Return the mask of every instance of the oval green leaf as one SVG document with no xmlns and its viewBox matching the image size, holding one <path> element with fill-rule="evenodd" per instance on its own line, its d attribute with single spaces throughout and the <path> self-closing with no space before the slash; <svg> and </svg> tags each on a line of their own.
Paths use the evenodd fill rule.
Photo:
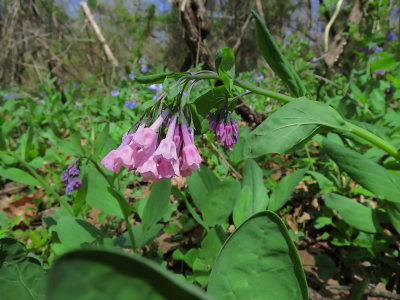
<svg viewBox="0 0 400 300">
<path fill-rule="evenodd" d="M 144 258 L 134 255 L 130 255 L 109 250 L 104 250 L 88 249 L 70 252 L 59 258 L 55 263 L 49 274 L 48 291 L 48 300 L 58 300 L 81 299 L 89 300 L 108 299 L 128 299 L 132 300 L 155 299 L 209 299 L 206 295 L 196 288 L 169 273 L 158 265 Z"/>
<path fill-rule="evenodd" d="M 209 281 L 208 294 L 218 300 L 245 299 L 260 299 L 264 300 L 289 299 L 309 299 L 307 284 L 299 256 L 286 228 L 279 217 L 274 212 L 266 211 L 255 214 L 239 227 L 226 241 L 212 269 Z"/>
</svg>

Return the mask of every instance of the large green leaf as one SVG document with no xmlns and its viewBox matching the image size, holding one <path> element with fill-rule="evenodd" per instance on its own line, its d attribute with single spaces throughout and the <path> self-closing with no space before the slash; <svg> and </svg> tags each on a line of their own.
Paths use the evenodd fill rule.
<svg viewBox="0 0 400 300">
<path fill-rule="evenodd" d="M 225 87 L 227 91 L 231 94 L 231 90 L 233 86 L 233 82 L 235 75 L 235 58 L 233 50 L 229 47 L 223 47 L 217 51 L 215 61 L 216 68 L 219 76 L 223 82 Z"/>
<path fill-rule="evenodd" d="M 282 154 L 290 152 L 297 148 L 301 147 L 306 142 L 321 129 L 333 128 L 345 130 L 348 130 L 342 118 L 334 109 L 327 105 L 319 102 L 312 101 L 302 98 L 285 105 L 260 124 L 249 136 L 246 141 L 244 152 L 245 157 L 251 158 L 270 153 L 278 153 Z"/>
<path fill-rule="evenodd" d="M 234 209 L 233 219 L 236 226 L 238 226 L 251 216 L 256 213 L 262 211 L 266 209 L 269 201 L 268 196 L 267 190 L 264 184 L 263 177 L 263 173 L 261 169 L 258 165 L 254 160 L 247 160 L 243 170 L 243 174 L 242 189 L 240 193 Z"/>
<path fill-rule="evenodd" d="M 343 196 L 336 194 L 331 193 L 325 195 L 325 199 L 324 199 L 326 206 L 338 212 L 346 223 L 353 227 L 363 231 L 371 233 L 375 233 L 381 229 L 375 218 L 372 208 L 363 205 L 353 200 Z"/>
<path fill-rule="evenodd" d="M 227 89 L 223 86 L 219 86 L 215 88 L 214 88 L 202 95 L 195 99 L 194 103 L 196 107 L 198 113 L 204 117 L 208 114 L 212 108 L 222 106 L 227 94 Z"/>
<path fill-rule="evenodd" d="M 279 217 L 274 212 L 266 211 L 258 213 L 250 218 L 238 228 L 234 232 L 226 241 L 212 269 L 209 281 L 208 294 L 218 300 L 231 299 L 260 299 L 264 300 L 289 299 L 308 299 L 308 293 L 307 284 L 298 253 L 290 238 L 287 230 Z"/>
<path fill-rule="evenodd" d="M 279 182 L 272 192 L 271 195 L 269 204 L 268 209 L 272 211 L 276 211 L 282 207 L 286 203 L 300 181 L 304 176 L 305 172 L 307 172 L 308 168 L 304 168 L 296 171 L 286 176 L 282 179 Z"/>
<path fill-rule="evenodd" d="M 147 299 L 151 300 L 172 299 L 207 299 L 207 296 L 198 289 L 191 285 L 181 280 L 172 274 L 163 269 L 158 265 L 144 258 L 134 255 L 130 255 L 111 250 L 107 251 L 103 250 L 88 249 L 71 252 L 59 258 L 55 263 L 49 275 L 48 296 L 48 300 L 81 299 L 89 300 L 92 299 L 123 299 L 140 300 Z"/>
<path fill-rule="evenodd" d="M 224 224 L 233 210 L 235 203 L 240 191 L 240 184 L 238 181 L 231 178 L 225 178 L 223 182 L 219 182 L 213 186 L 211 190 L 207 194 L 205 201 L 202 203 L 202 207 L 201 211 L 205 222 L 209 226 Z"/>
<path fill-rule="evenodd" d="M 89 166 L 87 167 L 88 177 L 88 188 L 86 196 L 86 200 L 90 205 L 103 211 L 108 214 L 122 218 L 123 216 L 117 199 L 110 193 L 108 189 L 109 185 L 106 179 L 102 175 L 101 173 L 97 171 L 94 167 Z"/>
<path fill-rule="evenodd" d="M 0 176 L 9 179 L 13 181 L 18 182 L 29 185 L 39 186 L 40 184 L 37 179 L 32 176 L 28 173 L 20 169 L 16 168 L 8 168 L 6 169 L 0 168 Z"/>
<path fill-rule="evenodd" d="M 383 167 L 379 165 L 360 154 L 343 146 L 339 145 L 324 138 L 323 143 L 324 150 L 338 165 L 344 171 L 355 181 L 377 195 L 381 198 L 394 202 L 400 202 L 400 177 L 390 172 Z"/>
<path fill-rule="evenodd" d="M 218 178 L 216 176 L 213 171 L 208 168 L 202 164 L 200 166 L 200 171 L 194 171 L 190 177 L 187 177 L 187 181 L 190 194 L 197 208 L 201 210 L 203 203 L 205 200 L 209 191 L 213 186 L 219 182 Z"/>
<path fill-rule="evenodd" d="M 257 40 L 258 46 L 263 56 L 272 69 L 283 81 L 289 88 L 293 96 L 297 97 L 301 97 L 306 94 L 306 90 L 302 82 L 299 77 L 286 58 L 280 51 L 268 29 L 259 15 L 254 11 L 252 11 L 253 16 L 254 15 L 256 23 L 256 28 Z"/>
<path fill-rule="evenodd" d="M 143 230 L 147 231 L 161 219 L 164 215 L 168 209 L 169 204 L 170 204 L 169 200 L 171 192 L 171 183 L 170 179 L 165 179 L 153 185 L 152 189 L 148 200 L 147 200 L 141 216 L 142 218 L 142 222 Z"/>
<path fill-rule="evenodd" d="M 101 231 L 95 227 L 91 224 L 83 220 L 69 216 L 65 216 L 60 219 L 57 223 L 56 228 L 57 235 L 60 241 L 61 245 L 56 248 L 60 251 L 56 254 L 60 254 L 66 251 L 79 248 L 83 246 L 96 245 L 112 245 L 111 239 L 110 239 L 105 232 Z"/>
<path fill-rule="evenodd" d="M 396 231 L 400 234 L 400 203 L 396 203 L 388 202 L 386 204 L 387 208 L 387 212 L 391 222 Z"/>
</svg>

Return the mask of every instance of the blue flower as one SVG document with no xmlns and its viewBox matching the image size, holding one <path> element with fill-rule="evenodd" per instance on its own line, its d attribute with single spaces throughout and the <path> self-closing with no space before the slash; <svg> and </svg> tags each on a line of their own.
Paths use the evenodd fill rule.
<svg viewBox="0 0 400 300">
<path fill-rule="evenodd" d="M 59 78 L 58 81 L 60 84 L 64 82 L 65 81 L 61 78 Z"/>
<path fill-rule="evenodd" d="M 141 67 L 141 71 L 142 73 L 146 73 L 150 71 L 150 69 L 144 64 L 142 64 Z"/>
<path fill-rule="evenodd" d="M 73 85 L 75 88 L 78 87 L 79 84 L 75 82 L 74 81 Z"/>
<path fill-rule="evenodd" d="M 127 101 L 124 103 L 124 107 L 132 109 L 136 106 L 136 101 L 132 100 L 131 101 Z"/>
<path fill-rule="evenodd" d="M 375 47 L 372 49 L 373 53 L 379 53 L 383 51 L 383 48 L 379 47 Z"/>
<path fill-rule="evenodd" d="M 135 79 L 135 75 L 132 71 L 129 75 L 129 77 L 131 80 Z"/>
<path fill-rule="evenodd" d="M 162 84 L 151 84 L 148 88 L 152 91 L 157 93 L 157 92 L 161 91 L 163 87 Z"/>
<path fill-rule="evenodd" d="M 398 39 L 394 31 L 391 31 L 387 37 L 387 40 L 390 41 L 396 40 Z"/>
<path fill-rule="evenodd" d="M 112 90 L 110 93 L 112 97 L 116 97 L 119 96 L 120 92 L 118 89 L 116 90 Z"/>
<path fill-rule="evenodd" d="M 385 70 L 381 69 L 373 71 L 377 74 L 381 75 L 381 76 L 385 75 Z"/>
<path fill-rule="evenodd" d="M 14 93 L 13 96 L 14 99 L 18 99 L 19 97 L 20 96 L 16 93 Z"/>
<path fill-rule="evenodd" d="M 46 96 L 46 93 L 44 92 L 43 92 L 39 95 L 43 98 L 47 97 Z"/>
<path fill-rule="evenodd" d="M 144 56 L 140 58 L 139 61 L 140 64 L 144 64 L 146 62 L 146 58 Z"/>
<path fill-rule="evenodd" d="M 10 97 L 8 93 L 7 93 L 3 96 L 4 98 L 4 100 L 8 100 Z"/>
</svg>

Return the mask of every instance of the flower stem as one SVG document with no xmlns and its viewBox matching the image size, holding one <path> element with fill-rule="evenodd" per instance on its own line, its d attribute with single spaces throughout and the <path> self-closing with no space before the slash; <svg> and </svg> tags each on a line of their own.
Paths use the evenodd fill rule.
<svg viewBox="0 0 400 300">
<path fill-rule="evenodd" d="M 381 138 L 370 132 L 350 122 L 346 121 L 345 120 L 346 125 L 351 129 L 351 133 L 352 133 L 368 141 L 386 152 L 400 162 L 400 152 L 392 145 Z"/>
</svg>

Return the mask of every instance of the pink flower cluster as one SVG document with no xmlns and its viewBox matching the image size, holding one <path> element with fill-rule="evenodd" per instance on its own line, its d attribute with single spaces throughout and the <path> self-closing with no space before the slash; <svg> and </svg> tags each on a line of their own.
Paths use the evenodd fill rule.
<svg viewBox="0 0 400 300">
<path fill-rule="evenodd" d="M 223 120 L 226 118 L 220 119 L 215 117 L 215 115 L 207 115 L 206 117 L 209 121 L 209 129 L 215 132 L 217 137 L 217 142 L 222 143 L 223 147 L 231 151 L 233 150 L 233 144 L 236 144 L 239 138 L 238 133 L 238 120 L 233 118 L 229 113 L 228 121 Z"/>
<path fill-rule="evenodd" d="M 168 115 L 168 110 L 164 110 L 154 123 L 150 127 L 146 128 L 144 124 L 140 125 L 135 133 L 127 133 L 122 137 L 122 142 L 118 148 L 108 153 L 101 162 L 108 170 L 119 173 L 122 165 L 129 171 L 134 170 L 142 175 L 144 181 L 158 181 L 164 178 L 169 178 L 175 176 L 190 176 L 193 170 L 200 170 L 200 164 L 202 160 L 194 143 L 193 133 L 188 127 L 186 123 L 178 124 L 177 115 L 175 114 L 168 119 L 168 129 L 165 138 L 159 141 L 159 135 L 157 132 L 161 126 L 166 120 Z"/>
</svg>

